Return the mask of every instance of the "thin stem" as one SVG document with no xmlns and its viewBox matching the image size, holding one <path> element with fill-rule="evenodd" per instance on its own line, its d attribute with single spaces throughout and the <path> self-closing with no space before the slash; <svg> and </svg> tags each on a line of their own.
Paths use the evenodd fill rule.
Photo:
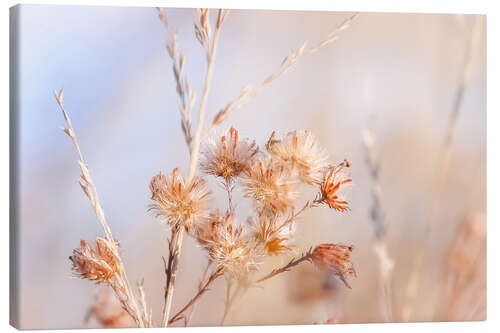
<svg viewBox="0 0 500 333">
<path fill-rule="evenodd" d="M 457 120 L 459 116 L 466 87 L 468 83 L 471 70 L 473 52 L 479 39 L 480 28 L 479 19 L 480 18 L 476 17 L 465 47 L 463 62 L 461 69 L 458 85 L 456 90 L 444 140 L 441 146 L 437 166 L 437 172 L 435 178 L 433 191 L 429 203 L 429 207 L 424 230 L 424 236 L 413 263 L 406 292 L 406 303 L 403 307 L 402 311 L 403 321 L 409 321 L 413 310 L 413 304 L 418 293 L 420 281 L 420 277 L 429 239 L 437 210 L 439 206 L 442 195 L 451 157 L 453 137 L 455 133 Z"/>
<path fill-rule="evenodd" d="M 363 132 L 363 142 L 366 164 L 371 176 L 372 183 L 371 187 L 372 197 L 372 206 L 370 210 L 370 219 L 374 227 L 375 243 L 373 248 L 378 260 L 378 278 L 380 297 L 380 305 L 379 309 L 382 317 L 385 322 L 393 322 L 393 302 L 392 298 L 393 292 L 393 276 L 394 260 L 389 254 L 387 248 L 387 226 L 385 222 L 385 215 L 382 208 L 382 198 L 380 182 L 380 161 L 375 146 L 375 137 L 371 128 L 368 125 Z"/>
<path fill-rule="evenodd" d="M 233 306 L 236 299 L 240 294 L 244 294 L 247 289 L 247 288 L 243 287 L 242 283 L 238 282 L 238 284 L 232 296 L 229 297 L 230 293 L 230 286 L 228 282 L 228 285 L 226 297 L 225 309 L 222 317 L 220 322 L 220 326 L 223 326 Z"/>
<path fill-rule="evenodd" d="M 190 181 L 194 176 L 197 164 L 200 145 L 200 141 L 203 128 L 207 100 L 210 91 L 214 65 L 216 53 L 220 32 L 220 26 L 215 29 L 215 30 L 208 60 L 207 69 L 204 86 L 199 109 L 199 113 L 197 126 L 195 134 L 193 141 L 193 148 L 191 154 L 191 160 L 188 180 Z M 221 19 L 222 11 L 223 10 L 219 9 L 218 14 L 218 23 Z"/>
<path fill-rule="evenodd" d="M 162 327 L 164 327 L 167 323 L 168 318 L 167 317 L 168 291 L 168 286 L 173 283 L 172 278 L 172 273 L 177 263 L 176 259 L 179 258 L 175 254 L 175 240 L 177 239 L 179 231 L 176 227 L 171 230 L 171 237 L 168 241 L 169 247 L 169 256 L 167 261 L 163 258 L 165 269 L 165 273 L 166 277 L 164 299 L 165 297 L 162 313 L 163 314 L 162 319 Z"/>
<path fill-rule="evenodd" d="M 205 292 L 209 290 L 208 288 L 210 284 L 216 280 L 217 278 L 223 274 L 222 268 L 218 268 L 215 272 L 213 272 L 204 284 L 198 291 L 195 296 L 192 297 L 184 307 L 180 310 L 170 319 L 168 323 L 169 325 L 179 320 L 183 317 L 183 313 L 192 306 L 193 306 L 196 302 Z"/>
<path fill-rule="evenodd" d="M 202 132 L 206 106 L 207 101 L 211 85 L 213 70 L 220 31 L 225 14 L 223 13 L 222 9 L 219 8 L 216 28 L 213 37 L 209 55 L 207 58 L 207 69 L 203 91 L 199 110 L 197 128 L 193 139 L 191 152 L 188 182 L 190 182 L 194 177 L 197 165 L 200 145 L 200 141 Z M 167 325 L 172 303 L 175 279 L 178 267 L 175 264 L 172 268 L 170 282 L 167 286 L 167 293 L 163 316 L 164 327 L 168 326 Z M 181 253 L 184 230 L 185 229 L 181 228 L 175 242 L 174 260 L 177 261 Z"/>
<path fill-rule="evenodd" d="M 211 277 L 210 270 L 211 267 L 214 262 L 210 259 L 209 259 L 204 272 L 202 278 L 199 283 L 198 288 L 199 293 L 204 287 L 207 282 L 208 281 L 209 281 Z M 196 310 L 196 305 L 199 303 L 195 303 L 191 306 L 191 310 L 190 312 L 187 316 L 185 320 L 185 326 L 187 326 L 191 320 Z"/>
<path fill-rule="evenodd" d="M 379 274 L 380 302 L 380 311 L 384 321 L 387 322 L 393 322 L 393 303 L 392 299 L 393 291 L 392 293 L 394 261 L 388 254 L 387 247 L 387 243 L 385 239 L 382 240 L 378 240 L 374 246 L 374 250 L 377 256 L 378 262 Z"/>
<path fill-rule="evenodd" d="M 350 27 L 351 23 L 358 17 L 359 13 L 355 13 L 345 20 L 332 31 L 315 46 L 307 49 L 307 41 L 302 44 L 296 51 L 293 51 L 284 58 L 278 70 L 265 78 L 256 86 L 251 86 L 249 85 L 243 88 L 235 99 L 231 101 L 216 114 L 208 131 L 207 134 L 209 134 L 219 125 L 227 119 L 232 112 L 240 108 L 251 98 L 255 97 L 262 90 L 271 83 L 292 69 L 303 55 L 315 53 L 324 47 L 336 41 L 339 37 L 339 33 Z"/>
<path fill-rule="evenodd" d="M 312 248 L 304 254 L 300 258 L 296 259 L 292 259 L 288 264 L 278 269 L 275 269 L 265 276 L 254 282 L 255 283 L 259 283 L 267 280 L 277 275 L 288 271 L 295 266 L 296 266 L 305 261 L 311 261 L 312 255 Z M 232 296 L 230 296 L 230 285 L 228 282 L 226 297 L 226 301 L 225 310 L 223 316 L 219 325 L 223 326 L 232 307 L 233 307 L 235 300 L 239 294 L 244 294 L 248 288 L 249 284 L 243 285 L 243 283 L 238 283 L 238 285 Z"/>
<path fill-rule="evenodd" d="M 169 315 L 171 308 L 172 301 L 176 276 L 178 268 L 177 264 L 179 259 L 182 242 L 185 229 L 181 228 L 178 233 L 175 239 L 175 248 L 172 254 L 172 264 L 170 268 L 169 274 L 170 278 L 168 279 L 165 294 L 165 301 L 163 311 L 162 327 L 166 327 L 168 323 Z"/>
<path fill-rule="evenodd" d="M 292 212 L 292 213 L 277 229 L 277 230 L 281 230 L 289 224 L 293 222 L 295 220 L 303 213 L 309 209 L 317 207 L 322 201 L 319 199 L 313 199 L 315 200 L 310 200 L 306 202 L 304 206 L 297 212 Z"/>
<path fill-rule="evenodd" d="M 296 266 L 301 263 L 305 261 L 311 261 L 312 255 L 312 248 L 301 257 L 297 259 L 293 259 L 286 265 L 278 269 L 275 269 L 272 271 L 267 275 L 256 281 L 256 283 L 259 283 L 269 279 L 281 273 L 289 271 L 292 267 Z"/>
<path fill-rule="evenodd" d="M 112 234 L 105 217 L 104 212 L 100 203 L 97 188 L 93 181 L 77 140 L 76 134 L 74 130 L 68 114 L 65 110 L 63 103 L 63 93 L 62 89 L 58 92 L 54 92 L 55 98 L 67 125 L 63 130 L 71 139 L 77 151 L 79 158 L 78 162 L 82 173 L 80 182 L 79 183 L 82 189 L 87 196 L 96 215 L 104 231 L 107 240 L 112 248 L 113 253 L 118 259 L 118 274 L 123 288 L 126 299 L 124 300 L 120 295 L 117 289 L 114 288 L 118 297 L 122 302 L 129 313 L 133 313 L 134 318 L 139 327 L 145 327 L 142 316 L 131 288 L 127 277 L 122 259 L 120 255 L 117 243 Z"/>
<path fill-rule="evenodd" d="M 232 193 L 233 188 L 230 180 L 225 180 L 224 182 L 224 186 L 227 193 L 228 199 L 228 203 L 229 213 L 232 214 L 234 213 L 234 206 L 233 202 Z"/>
</svg>

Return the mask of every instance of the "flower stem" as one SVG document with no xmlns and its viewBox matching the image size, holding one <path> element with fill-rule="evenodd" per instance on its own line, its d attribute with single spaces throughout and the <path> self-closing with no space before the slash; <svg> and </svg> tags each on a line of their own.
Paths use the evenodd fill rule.
<svg viewBox="0 0 500 333">
<path fill-rule="evenodd" d="M 275 269 L 272 271 L 267 275 L 256 281 L 256 283 L 259 283 L 269 279 L 281 273 L 289 271 L 291 268 L 305 261 L 310 261 L 312 256 L 312 248 L 301 257 L 297 259 L 293 259 L 286 265 L 278 269 Z"/>
<path fill-rule="evenodd" d="M 216 52 L 222 21 L 222 10 L 220 9 L 218 13 L 217 24 L 213 37 L 209 55 L 207 58 L 208 62 L 203 92 L 200 104 L 197 127 L 192 144 L 192 148 L 190 158 L 190 163 L 188 181 L 189 183 L 194 177 L 198 159 L 200 144 L 201 132 L 202 134 L 206 105 L 210 89 Z M 167 286 L 165 303 L 163 315 L 162 327 L 166 327 L 169 321 L 168 320 L 171 309 L 176 273 L 177 275 L 178 265 L 173 265 L 171 273 L 171 278 Z M 174 261 L 177 262 L 181 252 L 184 233 L 184 228 L 180 229 L 175 242 Z"/>
<path fill-rule="evenodd" d="M 207 291 L 209 290 L 208 288 L 210 284 L 223 274 L 221 267 L 214 272 L 210 275 L 210 276 L 198 291 L 196 295 L 192 297 L 184 307 L 180 310 L 169 320 L 168 324 L 171 324 L 179 320 L 184 316 L 183 313 L 188 309 L 195 304 L 198 299 Z"/>
</svg>

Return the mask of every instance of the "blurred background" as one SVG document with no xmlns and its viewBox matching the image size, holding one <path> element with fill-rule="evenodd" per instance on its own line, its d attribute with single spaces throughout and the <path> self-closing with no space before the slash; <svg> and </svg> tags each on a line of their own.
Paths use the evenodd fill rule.
<svg viewBox="0 0 500 333">
<path fill-rule="evenodd" d="M 392 291 L 393 321 L 466 320 L 485 320 L 486 257 L 484 243 L 486 200 L 486 66 L 485 17 L 471 15 L 362 13 L 335 43 L 312 55 L 304 56 L 290 72 L 277 80 L 229 118 L 223 127 L 233 126 L 262 146 L 273 130 L 310 129 L 331 154 L 332 163 L 348 159 L 352 165 L 349 171 L 354 181 L 347 194 L 352 212 L 339 215 L 325 209 L 313 210 L 298 224 L 296 247 L 299 252 L 322 242 L 354 244 L 353 261 L 359 278 L 350 279 L 351 291 L 306 263 L 265 283 L 262 289 L 251 289 L 226 322 L 235 325 L 381 322 L 379 270 L 375 247 L 374 225 L 370 217 L 373 183 L 363 147 L 363 129 L 370 128 L 380 164 L 380 202 L 388 228 L 384 240 L 394 264 Z M 160 317 L 164 279 L 162 256 L 166 254 L 168 230 L 146 210 L 150 202 L 149 181 L 158 171 L 169 172 L 176 167 L 187 172 L 188 155 L 181 130 L 171 63 L 165 48 L 167 36 L 154 8 L 21 5 L 19 9 L 19 152 L 18 289 L 18 317 L 22 329 L 42 329 L 100 327 L 95 318 L 84 320 L 100 288 L 72 276 L 69 256 L 81 239 L 92 240 L 102 232 L 96 218 L 77 181 L 80 173 L 73 145 L 59 128 L 65 124 L 52 92 L 64 87 L 64 101 L 98 190 L 113 234 L 120 241 L 130 280 L 139 281 L 144 278 L 147 297 L 156 318 Z M 208 119 L 239 94 L 240 89 L 249 83 L 256 84 L 278 68 L 284 56 L 307 40 L 315 44 L 353 13 L 235 10 L 230 13 L 221 33 L 211 94 L 208 100 Z M 479 25 L 478 39 L 470 54 L 470 73 L 460 107 L 451 148 L 451 158 L 428 238 L 424 231 L 435 188 L 440 152 L 446 134 L 474 21 Z M 193 34 L 194 9 L 165 9 L 172 27 L 177 30 L 180 47 L 186 56 L 186 74 L 200 97 L 205 69 L 204 53 Z M 184 304 L 197 287 L 207 258 L 190 238 L 184 242 L 174 300 L 174 311 Z M 465 283 L 471 289 L 466 308 L 458 310 L 451 316 L 437 314 L 446 302 L 444 292 L 449 286 L 450 270 L 471 269 L 475 271 Z M 225 283 L 221 278 L 200 302 L 191 323 L 197 326 L 218 324 L 224 307 Z M 409 318 L 404 319 L 405 295 L 415 258 L 421 248 L 425 248 L 419 289 Z M 261 269 L 265 272 L 289 261 L 289 257 L 278 257 Z M 459 243 L 462 233 L 477 240 Z M 472 267 L 466 255 L 476 253 Z M 454 248 L 463 251 L 453 257 Z"/>
</svg>

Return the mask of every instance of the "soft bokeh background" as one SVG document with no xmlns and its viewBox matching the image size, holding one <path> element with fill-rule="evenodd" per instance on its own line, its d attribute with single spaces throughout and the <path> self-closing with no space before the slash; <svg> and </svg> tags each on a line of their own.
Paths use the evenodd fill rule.
<svg viewBox="0 0 500 333">
<path fill-rule="evenodd" d="M 296 243 L 299 250 L 321 242 L 355 243 L 353 258 L 359 277 L 351 280 L 352 291 L 337 284 L 325 297 L 319 272 L 305 267 L 266 282 L 264 289 L 252 289 L 229 319 L 229 324 L 286 324 L 317 323 L 333 317 L 345 322 L 380 322 L 376 258 L 373 251 L 373 228 L 368 214 L 371 204 L 371 183 L 362 148 L 361 132 L 368 125 L 373 127 L 382 164 L 381 176 L 382 200 L 389 226 L 388 243 L 390 254 L 396 258 L 394 302 L 398 321 L 404 289 L 415 252 L 424 243 L 429 246 L 424 264 L 423 287 L 412 320 L 431 320 L 441 286 L 445 253 L 460 221 L 467 215 L 486 211 L 486 68 L 485 17 L 480 17 L 481 37 L 473 53 L 471 74 L 460 112 L 449 171 L 430 239 L 423 243 L 423 229 L 433 186 L 439 151 L 445 132 L 460 74 L 467 37 L 474 17 L 466 15 L 442 15 L 362 13 L 340 39 L 320 52 L 303 58 L 295 68 L 230 117 L 225 126 L 232 125 L 262 145 L 273 130 L 286 131 L 298 128 L 312 130 L 337 162 L 347 158 L 352 164 L 351 173 L 354 183 L 348 194 L 352 212 L 342 215 L 323 209 L 311 213 L 299 225 Z M 20 208 L 19 225 L 19 316 L 22 329 L 96 327 L 96 322 L 83 323 L 97 290 L 93 284 L 72 277 L 68 257 L 81 239 L 92 240 L 102 233 L 88 202 L 77 183 L 79 172 L 76 153 L 69 139 L 58 129 L 64 123 L 51 92 L 64 87 L 65 101 L 115 237 L 120 240 L 129 275 L 134 282 L 144 278 L 148 299 L 159 318 L 164 278 L 161 256 L 165 254 L 167 231 L 147 210 L 150 199 L 148 180 L 159 171 L 187 170 L 188 156 L 181 131 L 171 65 L 165 49 L 166 35 L 154 8 L 142 8 L 23 5 L 20 9 L 19 90 L 20 95 L 19 170 Z M 208 103 L 209 119 L 248 83 L 257 83 L 277 68 L 290 49 L 299 47 L 304 40 L 318 41 L 351 13 L 235 10 L 231 13 L 221 35 L 212 90 Z M 187 74 L 196 91 L 200 93 L 205 67 L 203 51 L 193 36 L 193 24 L 196 14 L 192 9 L 167 9 L 167 16 L 179 33 L 179 43 L 187 58 Z M 184 245 L 174 302 L 174 310 L 184 303 L 196 287 L 206 258 L 190 239 Z M 223 308 L 225 288 L 222 278 L 202 299 L 193 320 L 194 325 L 218 324 Z M 290 258 L 276 258 L 274 265 L 284 263 Z"/>
</svg>

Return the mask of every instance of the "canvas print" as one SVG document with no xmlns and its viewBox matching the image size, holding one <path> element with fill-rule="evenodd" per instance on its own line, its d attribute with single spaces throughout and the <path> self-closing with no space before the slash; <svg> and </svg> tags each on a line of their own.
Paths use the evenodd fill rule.
<svg viewBox="0 0 500 333">
<path fill-rule="evenodd" d="M 372 323 L 440 321 L 480 321 L 486 319 L 486 23 L 485 15 L 402 13 L 34 5 L 17 5 L 10 10 L 11 38 L 11 203 L 10 324 L 21 329 L 46 329 Z"/>
</svg>

